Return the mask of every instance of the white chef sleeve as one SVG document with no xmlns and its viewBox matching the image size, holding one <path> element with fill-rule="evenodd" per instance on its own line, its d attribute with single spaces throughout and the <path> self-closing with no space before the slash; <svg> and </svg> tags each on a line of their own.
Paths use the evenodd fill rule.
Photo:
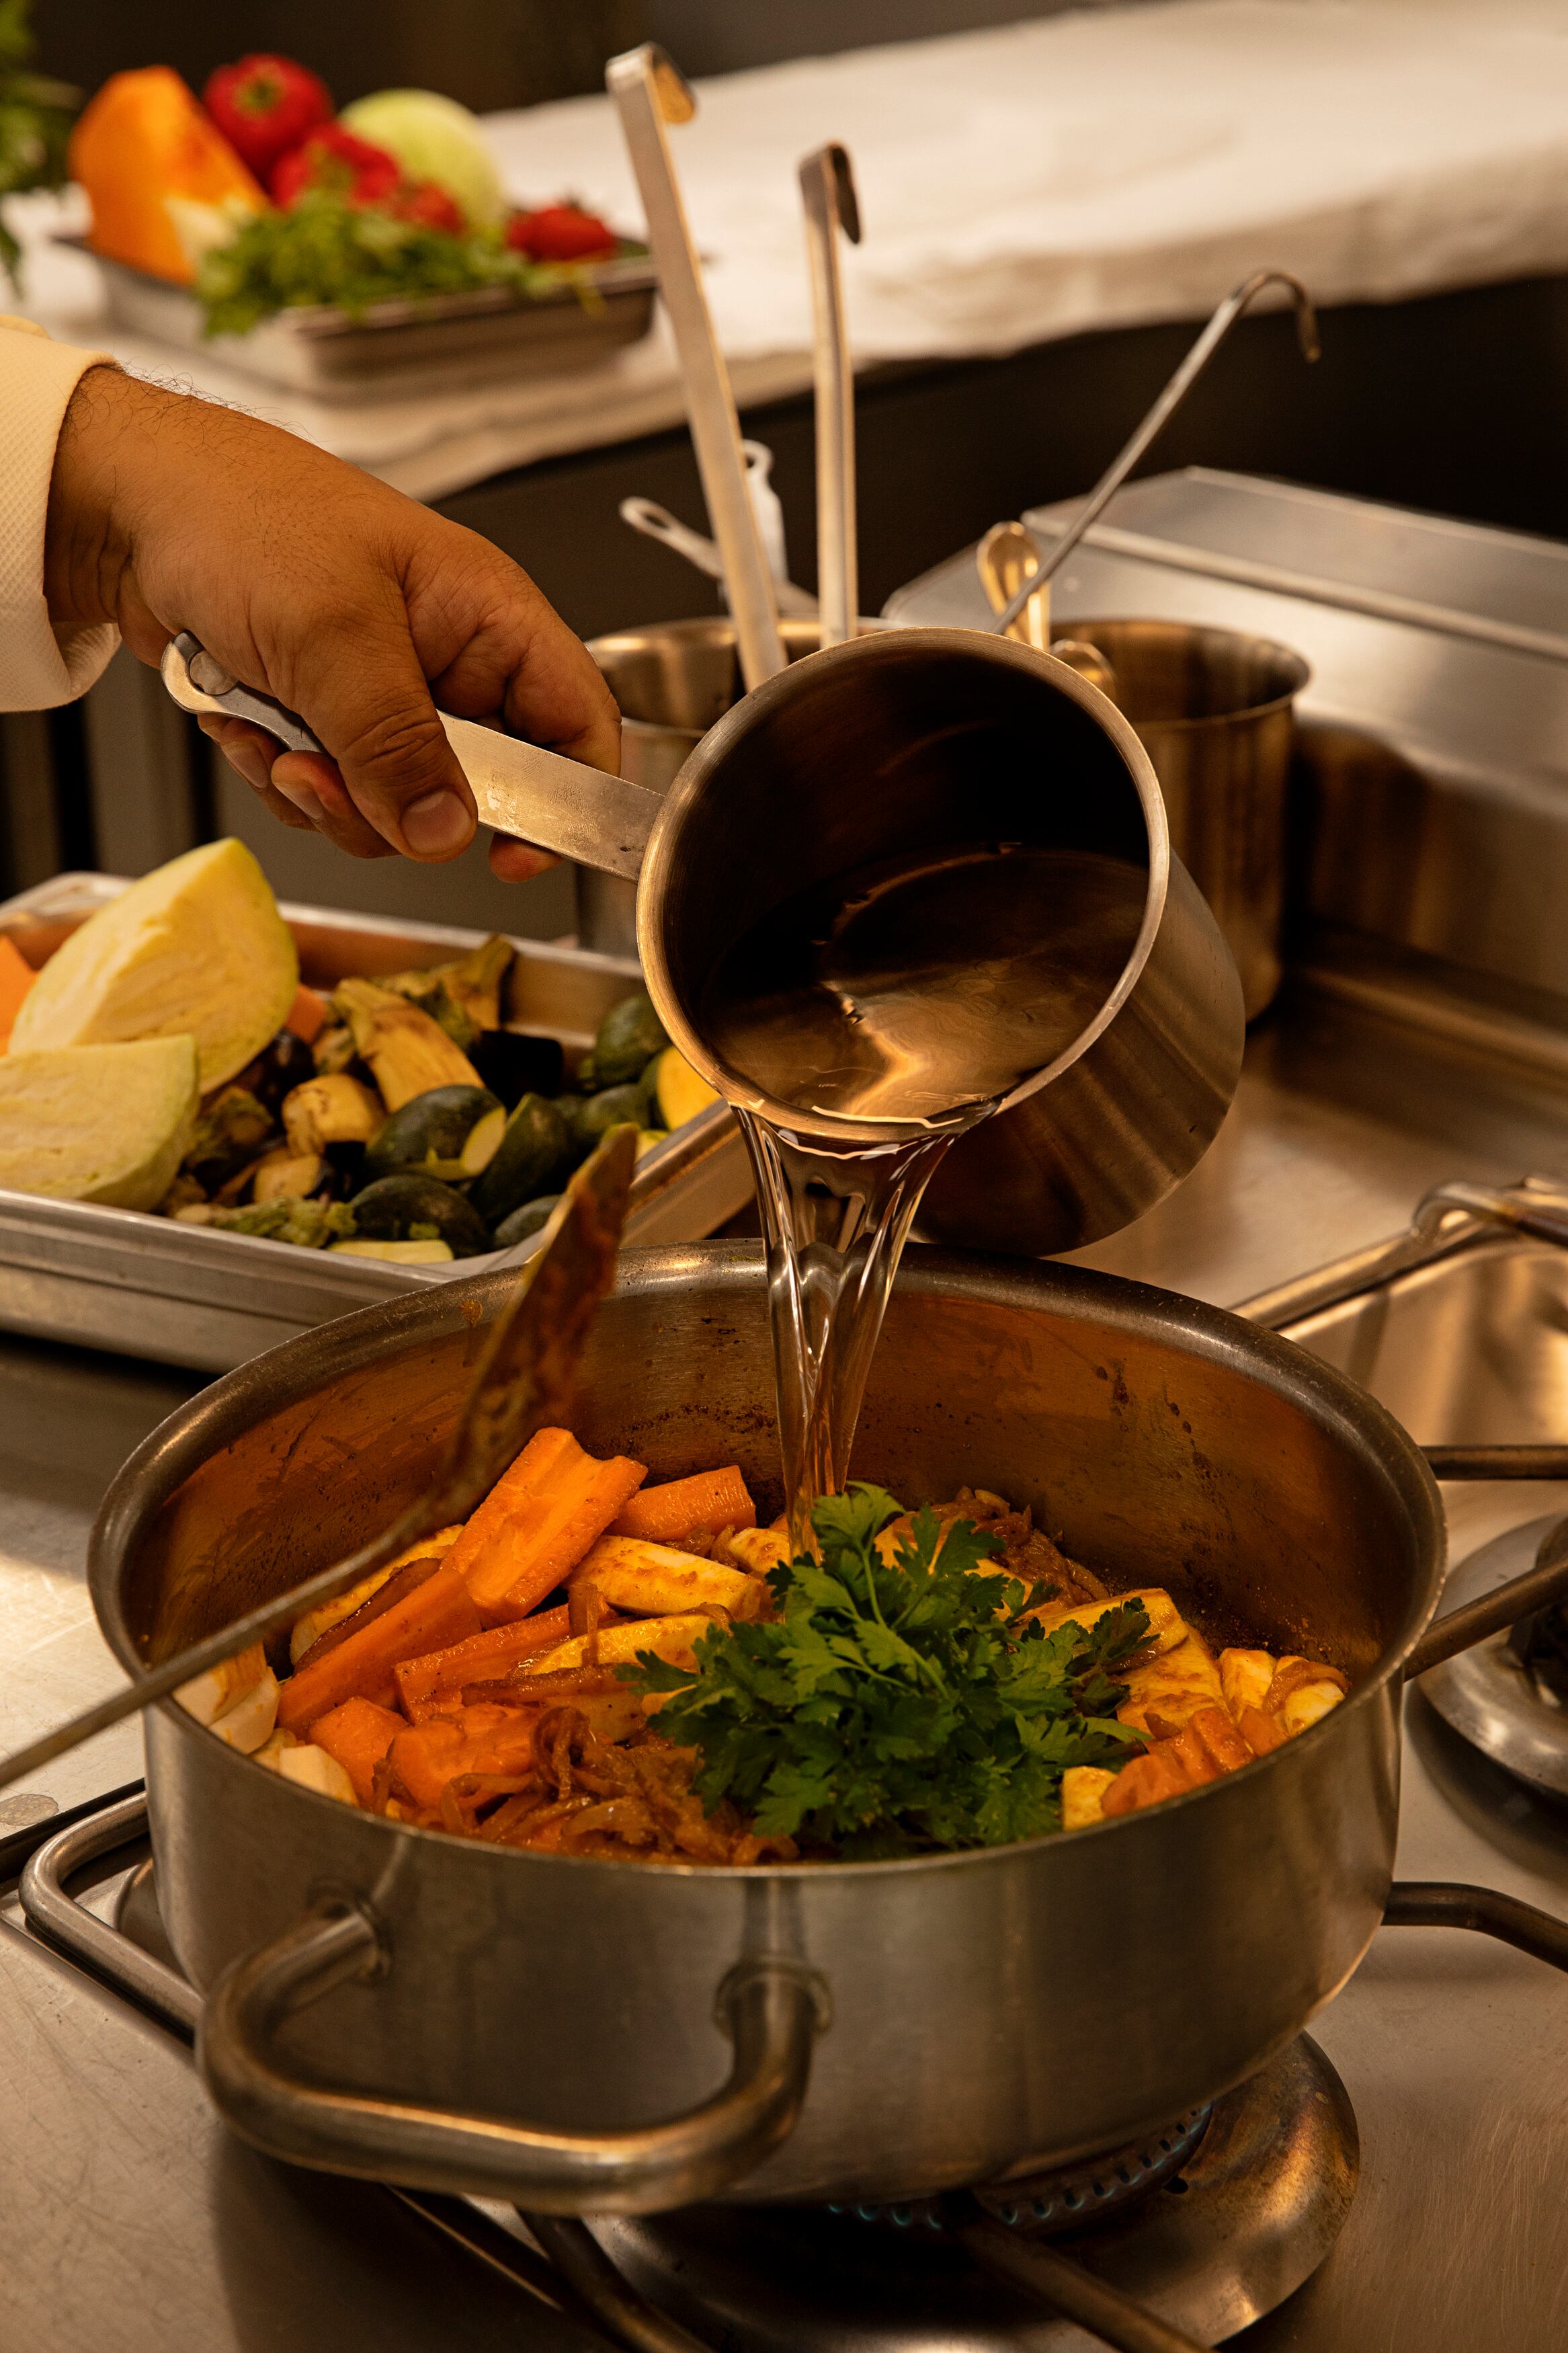
<svg viewBox="0 0 1568 2353">
<path fill-rule="evenodd" d="M 113 362 L 108 353 L 85 351 L 55 343 L 30 322 L 0 316 L 0 711 L 41 710 L 69 702 L 86 691 L 104 670 L 119 641 L 111 625 L 58 631 L 51 625 L 44 591 L 44 559 L 47 511 L 57 443 L 68 405 L 80 377 L 91 365 Z"/>
</svg>

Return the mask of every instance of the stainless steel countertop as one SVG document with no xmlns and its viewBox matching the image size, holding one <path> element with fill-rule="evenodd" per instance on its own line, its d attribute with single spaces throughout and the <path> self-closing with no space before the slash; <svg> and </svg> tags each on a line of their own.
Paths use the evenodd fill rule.
<svg viewBox="0 0 1568 2353">
<path fill-rule="evenodd" d="M 209 2117 L 186 2053 L 120 2001 L 0 1920 L 0 2079 L 7 2084 L 10 2129 L 0 2137 L 0 2341 L 47 2353 L 245 2353 L 331 2341 L 385 2346 L 585 2346 L 574 2327 L 438 2243 L 381 2191 L 288 2172 L 233 2145 Z M 1568 2283 L 1557 2220 L 1568 2147 L 1568 1990 L 1558 1973 L 1479 1936 L 1405 1928 L 1383 1932 L 1352 1984 L 1313 2027 L 1349 2087 L 1363 2134 L 1362 2185 L 1342 2241 L 1316 2279 L 1237 2343 L 1303 2353 L 1555 2353 L 1568 2339 Z M 1533 1067 L 1442 1038 L 1443 1010 L 1378 987 L 1329 974 L 1319 987 L 1300 983 L 1252 1040 L 1238 1103 L 1217 1145 L 1181 1195 L 1084 1261 L 1228 1303 L 1402 1226 L 1426 1187 L 1447 1176 L 1506 1181 L 1531 1168 L 1568 1171 L 1568 1083 L 1545 1050 Z M 8 1744 L 113 1680 L 81 1579 L 85 1537 L 99 1495 L 122 1454 L 195 1384 L 166 1371 L 4 1339 L 0 1344 L 0 1629 L 24 1672 L 5 1677 L 0 1735 Z M 1568 1817 L 1463 1748 L 1417 1697 L 1408 1710 L 1400 1873 L 1484 1883 L 1568 1917 Z M 1457 1554 L 1505 1525 L 1568 1505 L 1568 1489 L 1458 1490 Z M 134 1742 L 77 1760 L 60 1799 L 131 1778 Z"/>
</svg>

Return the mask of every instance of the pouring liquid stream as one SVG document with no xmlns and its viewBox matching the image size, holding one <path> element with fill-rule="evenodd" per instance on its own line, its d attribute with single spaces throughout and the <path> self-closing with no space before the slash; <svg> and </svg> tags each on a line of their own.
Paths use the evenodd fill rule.
<svg viewBox="0 0 1568 2353">
<path fill-rule="evenodd" d="M 1102 855 L 996 844 L 918 854 L 848 874 L 790 901 L 741 937 L 716 968 L 702 1001 L 703 1032 L 720 1057 L 780 1104 L 808 1115 L 800 1128 L 738 1104 L 763 1217 L 785 1498 L 795 1543 L 805 1542 L 814 1501 L 844 1487 L 858 1417 L 895 1272 L 923 1195 L 949 1145 L 1080 1038 L 1117 984 L 1142 924 L 1147 873 Z M 824 1139 L 808 1116 L 826 1113 L 874 1127 L 874 1140 Z"/>
</svg>

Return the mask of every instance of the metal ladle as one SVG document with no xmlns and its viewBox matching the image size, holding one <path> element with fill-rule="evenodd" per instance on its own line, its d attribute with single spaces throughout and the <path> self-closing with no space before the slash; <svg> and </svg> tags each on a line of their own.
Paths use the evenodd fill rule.
<svg viewBox="0 0 1568 2353">
<path fill-rule="evenodd" d="M 854 376 L 847 333 L 839 247 L 839 235 L 858 245 L 861 235 L 860 213 L 850 159 L 844 146 L 831 142 L 804 158 L 799 166 L 813 304 L 818 571 L 823 647 L 846 641 L 858 634 L 858 592 L 855 468 Z"/>
<path fill-rule="evenodd" d="M 997 632 L 1006 634 L 1037 598 L 1040 608 L 1025 641 L 1045 648 L 1048 640 L 1049 583 L 1097 520 L 1200 376 L 1235 323 L 1267 286 L 1279 283 L 1289 289 L 1295 308 L 1299 343 L 1304 360 L 1312 364 L 1321 354 L 1314 303 L 1304 284 L 1290 273 L 1271 267 L 1254 273 L 1233 289 L 1219 304 L 1187 354 L 1123 448 L 1118 452 L 1059 539 L 1044 557 L 1021 524 L 997 527 L 1005 533 L 1020 532 L 1037 558 L 1033 569 L 1024 574 L 998 613 Z M 989 575 L 983 565 L 982 578 L 991 594 Z M 1011 561 L 1017 543 L 1005 541 Z M 981 543 L 983 551 L 994 540 L 994 533 Z"/>
</svg>

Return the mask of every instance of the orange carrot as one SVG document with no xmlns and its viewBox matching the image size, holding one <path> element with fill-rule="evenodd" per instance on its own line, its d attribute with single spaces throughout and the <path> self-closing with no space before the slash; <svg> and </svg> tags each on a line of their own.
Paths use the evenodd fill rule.
<svg viewBox="0 0 1568 2353">
<path fill-rule="evenodd" d="M 463 1575 L 484 1621 L 491 1626 L 524 1618 L 561 1582 L 608 1526 L 646 1476 L 646 1466 L 626 1458 L 595 1459 L 585 1452 L 568 1430 L 548 1430 L 539 1431 L 472 1516 L 445 1562 Z"/>
<path fill-rule="evenodd" d="M 417 1807 L 438 1807 L 443 1788 L 462 1774 L 524 1775 L 535 1767 L 533 1735 L 542 1709 L 511 1709 L 488 1704 L 477 1704 L 400 1732 L 389 1749 L 394 1783 L 401 1785 Z"/>
<path fill-rule="evenodd" d="M 756 1510 L 738 1466 L 731 1466 L 642 1490 L 635 1493 L 614 1522 L 609 1533 L 669 1545 L 700 1536 L 712 1538 L 727 1528 L 753 1528 L 756 1524 Z"/>
<path fill-rule="evenodd" d="M 312 1043 L 325 1025 L 327 1017 L 324 1000 L 317 991 L 300 983 L 283 1027 L 308 1044 Z"/>
<path fill-rule="evenodd" d="M 0 936 L 0 1052 L 8 1049 L 11 1031 L 22 1004 L 37 975 L 9 937 Z"/>
<path fill-rule="evenodd" d="M 303 1736 L 319 1718 L 351 1697 L 361 1696 L 384 1706 L 395 1701 L 395 1668 L 398 1662 L 460 1641 L 479 1630 L 479 1619 L 463 1580 L 448 1561 L 400 1602 L 317 1661 L 309 1662 L 281 1686 L 278 1722 L 284 1728 Z"/>
<path fill-rule="evenodd" d="M 499 1679 L 531 1651 L 554 1647 L 570 1635 L 570 1604 L 477 1634 L 448 1648 L 399 1662 L 395 1672 L 397 1690 L 405 1713 L 416 1725 L 453 1704 L 464 1685 L 491 1678 Z"/>
<path fill-rule="evenodd" d="M 407 1728 L 403 1717 L 361 1696 L 353 1697 L 317 1719 L 310 1728 L 310 1740 L 334 1757 L 348 1774 L 361 1806 L 372 1804 L 374 1771 L 395 1737 Z"/>
</svg>

